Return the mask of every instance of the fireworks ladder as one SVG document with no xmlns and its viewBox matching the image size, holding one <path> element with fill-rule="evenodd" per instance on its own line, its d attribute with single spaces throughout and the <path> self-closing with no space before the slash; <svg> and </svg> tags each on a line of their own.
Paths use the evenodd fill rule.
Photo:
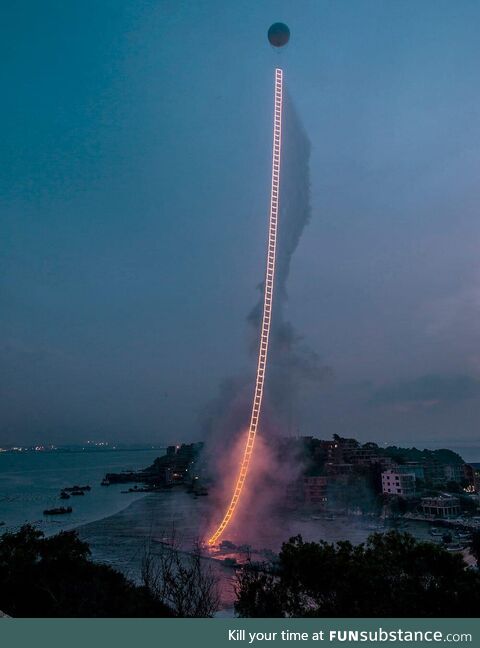
<svg viewBox="0 0 480 648">
<path fill-rule="evenodd" d="M 256 378 L 252 410 L 247 439 L 239 472 L 232 497 L 223 519 L 215 532 L 208 540 L 208 545 L 214 545 L 226 529 L 233 516 L 241 495 L 246 479 L 253 451 L 261 409 L 270 335 L 277 240 L 277 230 L 279 195 L 280 167 L 282 132 L 283 80 L 283 71 L 278 67 L 275 71 L 275 90 L 272 172 L 267 258 L 266 275 L 265 279 L 263 312 Z"/>
</svg>

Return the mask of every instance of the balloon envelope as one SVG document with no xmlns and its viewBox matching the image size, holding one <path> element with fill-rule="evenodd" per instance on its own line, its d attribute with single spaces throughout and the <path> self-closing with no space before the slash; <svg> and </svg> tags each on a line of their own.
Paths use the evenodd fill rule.
<svg viewBox="0 0 480 648">
<path fill-rule="evenodd" d="M 270 26 L 268 33 L 268 39 L 271 45 L 275 47 L 281 47 L 287 44 L 289 40 L 290 36 L 290 31 L 287 25 L 283 23 L 275 23 Z"/>
</svg>

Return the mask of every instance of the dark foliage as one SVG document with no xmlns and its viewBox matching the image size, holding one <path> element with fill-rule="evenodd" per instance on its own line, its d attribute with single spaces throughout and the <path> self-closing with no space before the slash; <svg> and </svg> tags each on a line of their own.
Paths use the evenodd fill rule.
<svg viewBox="0 0 480 648">
<path fill-rule="evenodd" d="M 372 534 L 366 544 L 355 546 L 346 541 L 335 544 L 304 542 L 299 535 L 283 545 L 276 567 L 247 567 L 238 575 L 236 610 L 241 617 L 433 617 L 447 616 L 452 617 L 477 616 L 480 608 L 480 574 L 466 566 L 461 556 L 449 552 L 429 542 L 418 542 L 410 535 L 393 531 L 386 534 Z"/>
<path fill-rule="evenodd" d="M 442 449 L 432 450 L 426 449 L 420 450 L 416 448 L 403 448 L 395 446 L 389 446 L 382 450 L 382 454 L 391 458 L 398 463 L 403 464 L 408 461 L 421 462 L 438 462 L 444 464 L 463 464 L 465 463 L 461 456 L 453 451 L 448 449 Z"/>
<path fill-rule="evenodd" d="M 88 544 L 80 540 L 75 532 L 63 532 L 46 539 L 41 532 L 27 524 L 17 532 L 4 534 L 0 539 L 0 609 L 14 617 L 155 617 L 172 616 L 169 608 L 157 601 L 147 588 L 135 586 L 120 573 L 108 566 L 91 562 Z"/>
</svg>

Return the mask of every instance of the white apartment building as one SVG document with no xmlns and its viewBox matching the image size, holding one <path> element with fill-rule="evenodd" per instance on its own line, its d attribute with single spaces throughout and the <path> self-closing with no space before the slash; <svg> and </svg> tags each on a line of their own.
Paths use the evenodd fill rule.
<svg viewBox="0 0 480 648">
<path fill-rule="evenodd" d="M 415 496 L 415 474 L 409 473 L 402 473 L 391 470 L 382 472 L 382 493 L 388 495 L 393 495 L 407 498 Z"/>
</svg>

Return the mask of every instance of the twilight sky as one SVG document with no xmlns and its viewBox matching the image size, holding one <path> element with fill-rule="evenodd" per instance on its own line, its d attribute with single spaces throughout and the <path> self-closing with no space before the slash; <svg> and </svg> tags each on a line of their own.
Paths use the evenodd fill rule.
<svg viewBox="0 0 480 648">
<path fill-rule="evenodd" d="M 257 300 L 257 286 L 263 274 L 270 169 L 273 66 L 279 64 L 312 144 L 311 175 L 312 219 L 293 258 L 287 317 L 334 374 L 326 383 L 305 389 L 294 408 L 298 432 L 328 438 L 335 432 L 364 440 L 459 449 L 468 460 L 480 460 L 480 220 L 477 213 L 480 195 L 480 3 L 468 0 L 340 1 L 111 0 L 76 2 L 3 2 L 0 11 L 0 226 L 0 443 L 67 442 L 92 439 L 169 441 L 198 439 L 202 414 L 226 377 L 255 371 L 248 349 L 246 316 Z M 268 26 L 279 19 L 289 24 L 293 36 L 287 50 L 274 53 L 265 39 Z"/>
</svg>

